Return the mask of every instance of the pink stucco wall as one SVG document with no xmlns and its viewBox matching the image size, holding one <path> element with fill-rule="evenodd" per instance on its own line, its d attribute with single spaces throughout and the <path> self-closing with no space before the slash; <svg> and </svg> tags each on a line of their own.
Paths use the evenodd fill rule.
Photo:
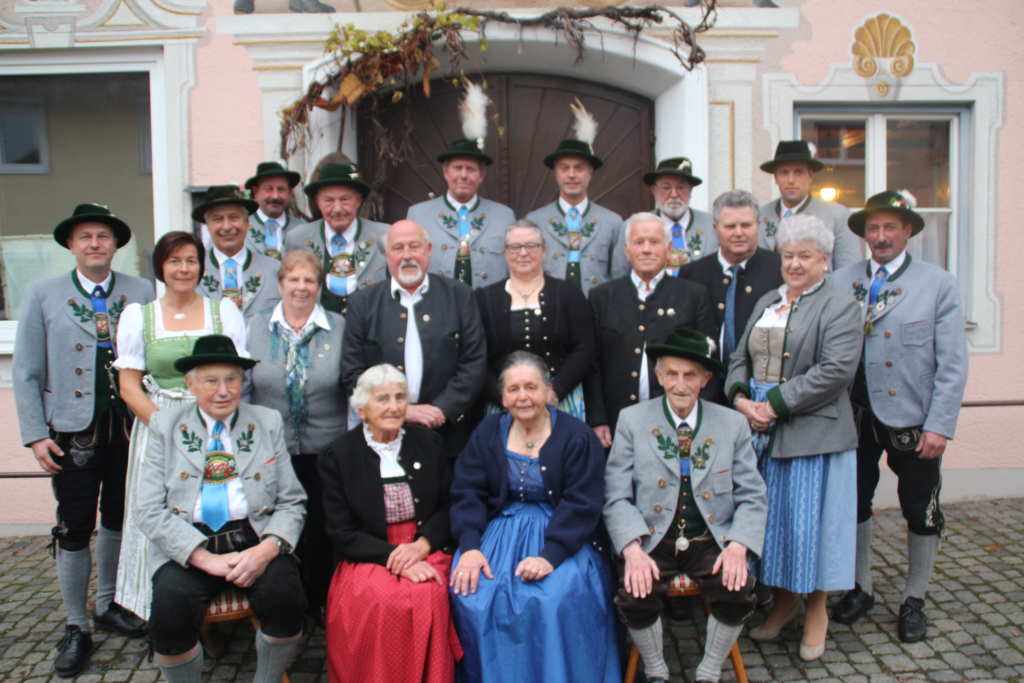
<svg viewBox="0 0 1024 683">
<path fill-rule="evenodd" d="M 0 480 L 0 524 L 30 524 L 51 523 L 54 518 L 54 504 L 49 478 L 39 479 L 12 479 Z M 21 441 L 17 433 L 16 410 L 13 389 L 0 389 L 0 415 L 8 416 L 6 423 L 13 427 L 14 433 L 0 442 L 0 472 L 34 472 L 41 471 L 31 451 L 21 446 Z"/>
</svg>

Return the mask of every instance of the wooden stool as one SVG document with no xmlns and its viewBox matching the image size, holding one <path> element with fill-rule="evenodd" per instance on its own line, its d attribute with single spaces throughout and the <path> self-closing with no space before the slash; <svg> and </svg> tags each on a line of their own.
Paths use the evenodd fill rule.
<svg viewBox="0 0 1024 683">
<path fill-rule="evenodd" d="M 256 631 L 260 629 L 260 623 L 252 609 L 245 591 L 235 587 L 231 587 L 224 590 L 212 600 L 207 608 L 204 618 L 203 625 L 248 618 Z M 282 683 L 291 683 L 286 672 L 282 677 Z"/>
<path fill-rule="evenodd" d="M 673 580 L 666 597 L 677 597 L 700 596 L 700 590 L 687 575 L 679 574 Z M 732 662 L 738 683 L 748 683 L 747 677 L 738 644 L 735 642 L 730 652 L 730 658 Z M 637 648 L 633 644 L 629 658 L 624 683 L 635 683 L 640 657 Z M 710 607 L 702 600 L 704 611 L 706 616 L 710 614 Z"/>
</svg>

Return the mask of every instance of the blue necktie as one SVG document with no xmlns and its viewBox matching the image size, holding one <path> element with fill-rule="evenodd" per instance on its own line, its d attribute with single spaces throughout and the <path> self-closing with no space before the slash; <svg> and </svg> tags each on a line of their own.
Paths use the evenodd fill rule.
<svg viewBox="0 0 1024 683">
<path fill-rule="evenodd" d="M 91 295 L 91 301 L 97 333 L 97 346 L 105 348 L 112 348 L 110 337 L 109 322 L 107 317 L 106 296 L 102 286 L 97 285 Z"/>
<path fill-rule="evenodd" d="M 735 297 L 737 286 L 738 274 L 742 267 L 741 265 L 732 265 L 729 269 L 731 276 L 731 280 L 727 291 L 725 303 L 725 315 L 723 323 L 723 351 L 722 361 L 727 367 L 730 358 L 736 347 L 735 322 Z"/>
<path fill-rule="evenodd" d="M 224 263 L 224 289 L 238 289 L 238 275 L 237 271 L 238 267 L 237 262 L 231 258 L 227 258 Z"/>
<path fill-rule="evenodd" d="M 229 521 L 230 514 L 227 481 L 215 482 L 207 482 L 211 474 L 211 469 L 208 457 L 201 493 L 201 514 L 204 523 L 216 532 Z M 207 454 L 224 451 L 224 446 L 220 437 L 224 428 L 223 422 L 218 421 L 215 425 Z"/>
<path fill-rule="evenodd" d="M 688 424 L 684 422 L 677 427 L 677 434 L 679 449 L 679 455 L 680 475 L 686 477 L 691 475 L 691 466 L 690 453 L 693 435 L 693 430 Z"/>
<path fill-rule="evenodd" d="M 869 297 L 869 306 L 874 306 L 878 296 L 887 279 L 888 273 L 885 267 L 881 266 L 878 270 L 870 288 Z"/>
<path fill-rule="evenodd" d="M 279 225 L 276 220 L 271 218 L 266 221 L 265 225 L 267 229 L 264 245 L 267 249 L 273 248 L 274 249 L 278 248 L 278 231 Z"/>
<path fill-rule="evenodd" d="M 568 221 L 568 232 L 570 233 L 570 248 L 568 257 L 569 263 L 579 263 L 580 259 L 580 244 L 579 240 L 580 226 L 580 215 L 577 207 L 571 207 L 567 215 Z M 571 236 L 575 231 L 576 235 L 576 239 L 574 242 Z"/>
<path fill-rule="evenodd" d="M 347 296 L 347 282 L 346 278 L 328 274 L 327 279 L 327 284 L 329 291 L 338 296 Z M 347 242 L 343 236 L 339 234 L 335 234 L 331 239 L 331 255 L 333 256 L 339 253 L 343 253 L 346 247 Z"/>
<path fill-rule="evenodd" d="M 458 211 L 458 223 L 460 240 L 465 239 L 468 237 L 470 231 L 469 220 L 469 210 L 464 204 Z"/>
<path fill-rule="evenodd" d="M 671 228 L 672 242 L 672 249 L 669 255 L 668 266 L 670 271 L 673 276 L 677 276 L 680 268 L 683 264 L 684 259 L 681 255 L 687 250 L 686 239 L 683 229 L 679 222 L 674 222 Z"/>
<path fill-rule="evenodd" d="M 784 218 L 792 217 L 795 213 L 793 209 L 787 209 L 783 217 Z"/>
</svg>

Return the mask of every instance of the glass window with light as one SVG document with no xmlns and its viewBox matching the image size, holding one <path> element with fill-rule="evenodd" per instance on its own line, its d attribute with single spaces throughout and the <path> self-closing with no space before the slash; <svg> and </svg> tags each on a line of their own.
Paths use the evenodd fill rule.
<svg viewBox="0 0 1024 683">
<path fill-rule="evenodd" d="M 811 191 L 826 201 L 836 201 L 855 211 L 863 207 L 868 197 L 886 190 L 907 191 L 917 200 L 917 210 L 925 219 L 926 229 L 908 243 L 908 251 L 912 256 L 956 273 L 958 262 L 958 230 L 962 228 L 956 190 L 963 180 L 957 171 L 960 115 L 922 107 L 917 110 L 863 111 L 797 111 L 797 122 L 800 138 L 816 146 L 816 156 L 826 167 L 814 175 Z"/>
</svg>

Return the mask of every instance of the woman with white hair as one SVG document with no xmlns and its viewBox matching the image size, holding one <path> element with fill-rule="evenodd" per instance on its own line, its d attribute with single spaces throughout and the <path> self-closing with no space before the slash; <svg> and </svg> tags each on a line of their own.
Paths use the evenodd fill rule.
<svg viewBox="0 0 1024 683">
<path fill-rule="evenodd" d="M 767 485 L 769 510 L 763 554 L 756 575 L 759 581 L 775 588 L 774 606 L 764 624 L 748 633 L 753 640 L 771 640 L 803 611 L 800 594 L 808 594 L 805 625 L 799 652 L 804 661 L 816 660 L 824 653 L 828 622 L 826 611 L 827 592 L 854 587 L 856 509 L 856 431 L 847 389 L 857 369 L 863 341 L 859 306 L 852 296 L 829 287 L 824 277 L 836 237 L 820 219 L 806 213 L 783 220 L 776 237 L 782 256 L 783 286 L 761 298 L 731 359 L 726 385 L 730 402 L 750 421 L 761 473 Z"/>
<path fill-rule="evenodd" d="M 334 683 L 374 681 L 421 681 L 425 683 L 452 683 L 455 663 L 463 654 L 450 617 L 447 586 L 452 559 L 446 548 L 452 542 L 449 520 L 449 468 L 440 435 L 426 428 L 404 422 L 408 403 L 406 376 L 390 364 L 381 364 L 365 370 L 358 380 L 348 405 L 357 410 L 363 424 L 333 441 L 319 456 L 318 466 L 323 483 L 323 501 L 327 531 L 338 565 L 327 597 L 327 650 L 330 679 Z"/>
</svg>

